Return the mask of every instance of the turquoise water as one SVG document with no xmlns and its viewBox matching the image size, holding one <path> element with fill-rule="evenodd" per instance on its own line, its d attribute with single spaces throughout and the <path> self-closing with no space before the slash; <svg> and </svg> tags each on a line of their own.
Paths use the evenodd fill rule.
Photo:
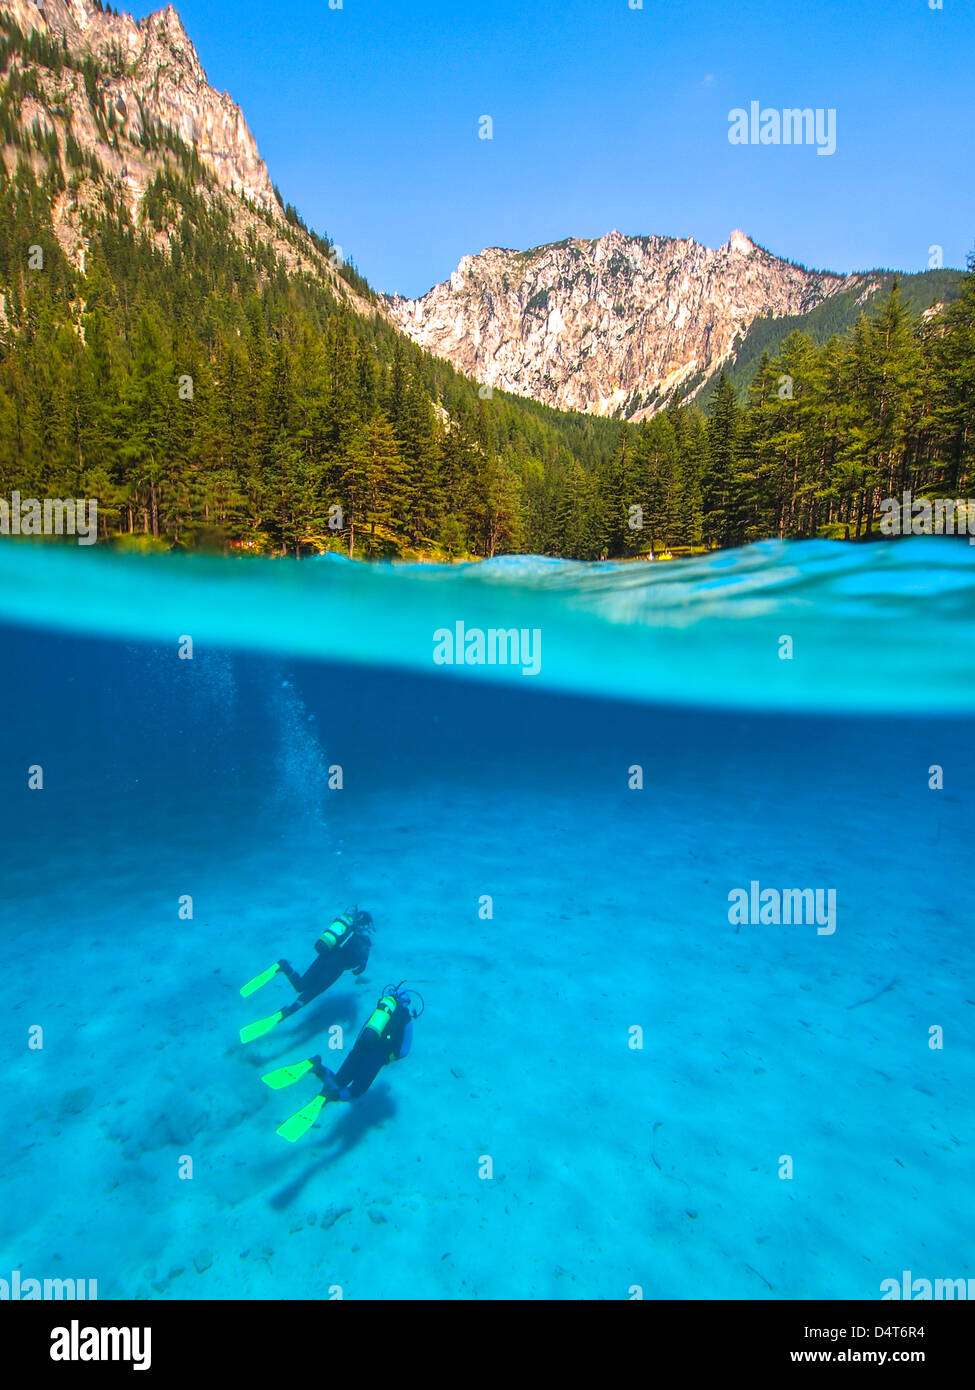
<svg viewBox="0 0 975 1390">
<path fill-rule="evenodd" d="M 6 1160 L 0 1199 L 0 1277 L 97 1279 L 100 1298 L 349 1297 L 880 1297 L 882 1279 L 970 1277 L 973 912 L 967 887 L 975 764 L 975 548 L 921 537 L 891 545 L 768 544 L 675 565 L 579 565 L 521 558 L 456 568 L 125 557 L 44 546 L 0 546 L 0 785 L 5 884 L 0 958 L 10 1025 L 0 1060 L 0 1111 Z M 274 1130 L 314 1089 L 269 1092 L 260 1074 L 325 1048 L 336 1023 L 348 1047 L 388 981 L 414 982 L 427 1000 L 410 1051 L 353 1106 L 335 1107 L 294 1147 Z M 356 901 L 377 923 L 370 966 L 246 1049 L 238 1028 L 293 997 L 279 978 L 245 1002 L 238 987 L 280 955 L 305 968 L 322 927 Z M 729 894 L 751 887 L 835 894 L 831 923 L 730 922 Z M 462 624 L 464 653 L 494 630 L 525 629 L 527 644 L 508 665 L 437 664 Z"/>
<path fill-rule="evenodd" d="M 46 628 L 170 645 L 186 633 L 207 646 L 432 673 L 434 632 L 445 626 L 539 628 L 544 658 L 535 683 L 545 689 L 614 698 L 790 710 L 964 712 L 975 706 L 975 548 L 939 538 L 914 538 L 895 544 L 854 547 L 827 542 L 767 543 L 680 563 L 582 564 L 520 555 L 463 567 L 360 565 L 333 556 L 317 561 L 274 563 L 134 558 L 39 547 L 0 548 L 0 618 Z M 487 667 L 463 672 L 483 679 L 525 681 L 520 669 Z M 778 638 L 793 637 L 793 659 L 780 660 Z"/>
</svg>

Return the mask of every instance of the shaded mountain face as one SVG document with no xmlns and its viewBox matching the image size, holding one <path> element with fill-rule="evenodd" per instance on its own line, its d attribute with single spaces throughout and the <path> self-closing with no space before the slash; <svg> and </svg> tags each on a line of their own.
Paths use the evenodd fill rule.
<svg viewBox="0 0 975 1390">
<path fill-rule="evenodd" d="M 723 247 L 713 251 L 687 238 L 627 237 L 614 230 L 598 240 L 571 240 L 522 252 L 492 248 L 464 258 L 449 279 L 415 301 L 392 296 L 388 302 L 393 319 L 414 341 L 487 384 L 561 408 L 642 419 L 664 404 L 675 391 L 688 394 L 714 374 L 758 317 L 804 314 L 834 294 L 857 285 L 869 288 L 868 278 L 809 271 L 771 255 L 737 230 Z"/>
</svg>

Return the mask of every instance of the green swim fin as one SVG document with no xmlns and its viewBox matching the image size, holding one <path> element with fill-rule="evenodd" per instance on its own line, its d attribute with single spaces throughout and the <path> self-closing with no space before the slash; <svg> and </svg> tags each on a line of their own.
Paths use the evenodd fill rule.
<svg viewBox="0 0 975 1390">
<path fill-rule="evenodd" d="M 240 989 L 240 996 L 247 998 L 261 988 L 280 971 L 280 962 L 276 963 L 252 979 Z"/>
<path fill-rule="evenodd" d="M 240 1043 L 247 1043 L 268 1033 L 280 1022 L 284 1015 L 284 1010 L 278 1010 L 273 1014 L 259 1020 L 247 1026 L 240 1031 Z"/>
<path fill-rule="evenodd" d="M 314 1124 L 327 1102 L 326 1097 L 319 1095 L 284 1122 L 276 1131 L 281 1137 L 291 1143 L 295 1142 L 305 1134 Z"/>
<path fill-rule="evenodd" d="M 307 1059 L 296 1064 L 283 1066 L 269 1073 L 263 1075 L 261 1079 L 271 1088 L 277 1090 L 294 1084 L 314 1068 L 314 1061 Z"/>
</svg>

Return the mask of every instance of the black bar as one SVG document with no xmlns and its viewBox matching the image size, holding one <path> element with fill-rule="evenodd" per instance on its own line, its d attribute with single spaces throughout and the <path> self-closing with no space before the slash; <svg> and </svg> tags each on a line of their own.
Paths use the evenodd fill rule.
<svg viewBox="0 0 975 1390">
<path fill-rule="evenodd" d="M 902 1368 L 970 1376 L 975 1318 L 968 1302 L 894 1301 L 848 1302 L 634 1302 L 622 1309 L 607 1302 L 383 1303 L 334 1300 L 310 1302 L 28 1302 L 3 1306 L 0 1319 L 6 1363 L 16 1363 L 20 1379 L 55 1368 L 66 1384 L 77 1374 L 134 1373 L 136 1358 L 145 1359 L 145 1336 L 129 1345 L 130 1361 L 53 1361 L 54 1340 L 74 1351 L 96 1343 L 85 1335 L 84 1328 L 150 1329 L 149 1366 L 139 1373 L 170 1381 L 195 1374 L 244 1376 L 249 1385 L 259 1373 L 281 1378 L 309 1374 L 368 1374 L 389 1357 L 398 1373 L 426 1377 L 441 1367 L 481 1379 L 494 1365 L 507 1379 L 541 1361 L 548 1382 L 563 1368 L 577 1380 L 585 1373 L 578 1353 L 599 1354 L 606 1379 L 615 1378 L 625 1365 L 693 1375 L 704 1370 L 742 1378 L 757 1372 L 788 1374 L 795 1366 Z M 54 1332 L 78 1326 L 74 1341 Z"/>
</svg>

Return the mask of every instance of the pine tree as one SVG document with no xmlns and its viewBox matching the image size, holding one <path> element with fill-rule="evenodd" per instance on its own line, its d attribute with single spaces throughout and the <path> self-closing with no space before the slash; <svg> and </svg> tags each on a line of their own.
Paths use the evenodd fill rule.
<svg viewBox="0 0 975 1390">
<path fill-rule="evenodd" d="M 743 520 L 740 504 L 740 489 L 741 413 L 733 386 L 723 372 L 715 390 L 707 433 L 708 447 L 707 468 L 703 481 L 704 538 L 711 546 L 730 546 L 742 542 Z"/>
</svg>

